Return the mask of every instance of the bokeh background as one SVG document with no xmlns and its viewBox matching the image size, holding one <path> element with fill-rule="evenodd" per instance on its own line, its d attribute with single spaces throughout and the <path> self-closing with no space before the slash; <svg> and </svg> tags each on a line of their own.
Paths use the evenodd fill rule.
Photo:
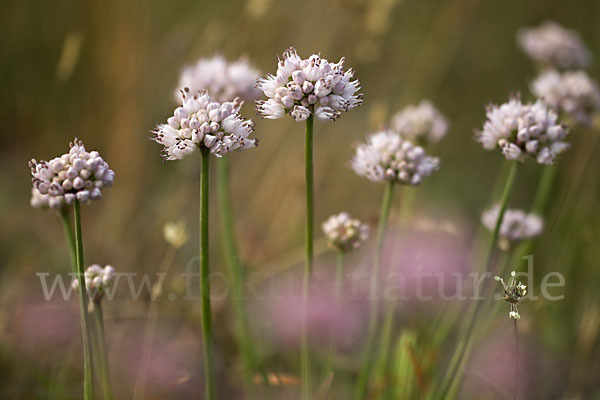
<svg viewBox="0 0 600 400">
<path fill-rule="evenodd" d="M 263 73 L 275 72 L 278 54 L 292 45 L 304 56 L 316 51 L 332 61 L 344 56 L 362 83 L 365 105 L 342 116 L 336 123 L 315 124 L 316 222 L 343 210 L 375 224 L 383 188 L 356 176 L 348 166 L 355 144 L 371 131 L 387 123 L 391 114 L 406 105 L 428 98 L 451 120 L 451 132 L 432 152 L 441 158 L 443 167 L 420 187 L 414 203 L 417 219 L 446 230 L 467 261 L 482 209 L 488 206 L 493 183 L 502 161 L 500 154 L 487 152 L 472 140 L 473 130 L 482 126 L 487 102 L 502 102 L 513 92 L 529 98 L 528 84 L 535 75 L 535 67 L 519 49 L 514 38 L 518 29 L 552 19 L 579 32 L 596 57 L 600 59 L 600 2 L 593 0 L 561 1 L 406 0 L 206 1 L 5 1 L 0 16 L 1 57 L 0 136 L 0 397 L 8 399 L 49 398 L 77 398 L 80 391 L 80 344 L 76 301 L 44 302 L 37 272 L 65 272 L 70 261 L 59 221 L 52 213 L 30 208 L 29 158 L 47 159 L 65 152 L 74 136 L 83 140 L 87 148 L 98 150 L 116 173 L 115 186 L 104 191 L 104 199 L 83 208 L 86 261 L 114 265 L 117 270 L 155 273 L 168 247 L 162 237 L 163 223 L 180 218 L 188 221 L 190 240 L 177 254 L 172 270 L 181 272 L 197 253 L 197 230 L 199 158 L 189 157 L 180 162 L 162 162 L 159 145 L 149 141 L 149 131 L 173 113 L 173 93 L 181 68 L 202 57 L 220 54 L 231 60 L 245 55 Z M 545 233 L 535 251 L 536 276 L 559 270 L 566 277 L 565 299 L 558 302 L 535 301 L 523 306 L 524 351 L 530 361 L 530 398 L 599 398 L 600 392 L 598 330 L 600 323 L 600 278 L 598 153 L 594 133 L 572 132 L 576 147 L 564 157 Z M 259 148 L 231 155 L 232 195 L 241 254 L 250 276 L 260 281 L 290 272 L 301 265 L 304 214 L 303 127 L 288 118 L 276 121 L 259 120 L 251 103 L 242 112 L 255 120 Z M 159 321 L 153 378 L 158 388 L 151 398 L 186 398 L 199 391 L 198 350 L 200 346 L 199 303 L 165 300 Z M 105 307 L 110 355 L 118 398 L 130 398 L 140 352 L 141 330 L 146 314 L 147 294 L 139 302 L 120 295 Z M 504 348 L 511 342 L 509 321 L 502 321 L 484 336 L 486 346 L 474 355 L 471 369 L 485 378 L 465 380 L 464 398 L 489 398 L 488 385 L 502 388 L 511 383 L 502 376 Z M 268 341 L 257 346 L 270 367 L 294 375 L 293 344 L 269 339 L 270 327 L 260 323 L 264 313 L 256 312 L 253 330 Z M 215 304 L 221 370 L 236 366 L 236 347 L 230 335 L 227 300 Z M 510 206 L 528 208 L 542 169 L 532 163 L 522 168 Z M 427 318 L 408 314 L 398 324 L 416 329 L 428 323 Z M 216 222 L 213 228 L 213 269 L 222 269 Z M 224 393 L 236 394 L 237 378 L 220 373 Z M 319 241 L 320 266 L 333 262 Z M 176 276 L 168 282 L 173 292 L 185 290 Z M 361 264 L 367 252 L 355 255 L 348 263 Z M 600 77 L 598 61 L 590 69 L 592 77 Z M 400 197 L 392 220 L 397 222 Z M 587 166 L 578 161 L 589 158 Z"/>
</svg>

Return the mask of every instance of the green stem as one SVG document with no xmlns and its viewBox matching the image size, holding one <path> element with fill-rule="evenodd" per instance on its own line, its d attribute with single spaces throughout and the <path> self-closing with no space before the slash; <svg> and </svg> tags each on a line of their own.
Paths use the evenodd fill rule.
<svg viewBox="0 0 600 400">
<path fill-rule="evenodd" d="M 209 150 L 201 149 L 200 199 L 200 213 L 199 217 L 200 233 L 199 237 L 200 243 L 201 306 L 202 316 L 203 351 L 204 363 L 205 387 L 205 395 L 207 400 L 212 400 L 216 399 L 216 394 L 214 373 L 213 366 L 213 346 L 210 295 L 209 266 L 209 164 L 210 154 Z"/>
<path fill-rule="evenodd" d="M 476 301 L 475 307 L 471 314 L 465 335 L 461 339 L 448 368 L 439 392 L 441 399 L 448 399 L 447 394 L 452 388 L 457 386 L 457 381 L 460 377 L 459 371 L 463 369 L 468 351 L 471 347 L 471 340 L 475 325 L 482 307 L 485 302 L 481 301 Z M 487 253 L 485 273 L 490 273 L 495 249 L 498 241 L 500 229 L 508 203 L 508 201 L 513 189 L 518 168 L 518 161 L 513 161 L 501 198 L 499 207 L 499 212 Z M 483 286 L 483 293 L 485 294 L 488 286 L 486 281 Z"/>
<path fill-rule="evenodd" d="M 88 313 L 87 309 L 88 299 L 84 276 L 84 261 L 82 235 L 81 223 L 80 204 L 78 200 L 75 200 L 74 205 L 75 242 L 77 272 L 80 294 L 79 299 L 81 323 L 83 349 L 84 367 L 84 400 L 88 400 L 93 399 L 93 382 L 91 342 L 91 335 L 88 318 Z"/>
<path fill-rule="evenodd" d="M 342 301 L 342 293 L 344 273 L 344 255 L 345 255 L 343 251 L 337 251 L 336 258 L 336 264 L 335 287 L 335 298 L 339 305 Z"/>
<path fill-rule="evenodd" d="M 67 209 L 62 209 L 59 214 L 61 219 L 61 221 L 66 240 L 69 247 L 72 269 L 75 273 L 77 272 L 76 249 L 75 236 L 74 238 L 73 228 L 69 219 Z"/>
<path fill-rule="evenodd" d="M 306 121 L 305 140 L 305 173 L 306 195 L 306 215 L 305 238 L 305 265 L 303 281 L 303 296 L 301 338 L 301 369 L 302 391 L 302 398 L 306 400 L 311 400 L 312 395 L 311 382 L 311 371 L 309 355 L 307 327 L 307 304 L 310 281 L 313 263 L 313 243 L 314 221 L 314 193 L 313 170 L 313 140 L 314 118 L 312 113 Z"/>
<path fill-rule="evenodd" d="M 242 264 L 239 258 L 236 242 L 232 214 L 232 208 L 229 189 L 229 167 L 227 158 L 224 158 L 217 161 L 216 167 L 218 188 L 220 225 L 221 238 L 226 264 L 233 288 L 232 297 L 232 304 L 236 320 L 238 341 L 239 341 L 245 366 L 244 376 L 246 385 L 249 390 L 253 387 L 253 382 L 252 378 L 256 369 L 255 354 L 251 339 L 248 330 L 248 324 L 245 309 L 244 301 L 245 297 L 243 284 L 244 280 L 244 272 Z"/>
<path fill-rule="evenodd" d="M 519 338 L 518 333 L 517 320 L 513 319 L 514 324 L 515 342 L 515 353 L 514 357 L 515 361 L 515 379 L 514 396 L 514 400 L 517 400 L 519 391 L 520 380 L 519 371 Z"/>
<path fill-rule="evenodd" d="M 96 322 L 97 336 L 98 363 L 103 392 L 105 400 L 111 400 L 113 399 L 110 381 L 110 375 L 106 349 L 103 313 L 100 301 L 93 301 L 93 310 Z"/>
<path fill-rule="evenodd" d="M 355 395 L 356 400 L 364 400 L 371 371 L 371 366 L 377 325 L 379 320 L 379 302 L 377 301 L 378 287 L 380 279 L 380 259 L 383 246 L 383 242 L 391 208 L 394 188 L 394 182 L 390 181 L 386 185 L 381 208 L 380 218 L 376 242 L 376 246 L 371 274 L 370 287 L 370 316 L 368 328 L 368 334 L 363 363 L 363 367 L 359 375 Z"/>
<path fill-rule="evenodd" d="M 554 183 L 556 179 L 558 169 L 558 165 L 549 165 L 544 167 L 543 173 L 537 188 L 533 203 L 531 210 L 543 216 L 545 215 L 548 204 Z"/>
</svg>

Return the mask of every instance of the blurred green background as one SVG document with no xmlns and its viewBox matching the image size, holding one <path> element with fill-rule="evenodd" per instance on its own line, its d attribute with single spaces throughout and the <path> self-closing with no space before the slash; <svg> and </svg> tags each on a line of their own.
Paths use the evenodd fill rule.
<svg viewBox="0 0 600 400">
<path fill-rule="evenodd" d="M 0 16 L 1 91 L 0 218 L 0 398 L 42 398 L 56 378 L 77 381 L 67 373 L 64 378 L 59 365 L 80 355 L 61 341 L 54 349 L 23 334 L 34 328 L 42 338 L 47 325 L 23 323 L 17 311 L 42 295 L 35 271 L 64 271 L 69 259 L 58 218 L 29 206 L 30 189 L 29 158 L 47 159 L 63 153 L 76 135 L 90 149 L 98 150 L 116 173 L 115 187 L 103 191 L 104 199 L 83 208 L 86 262 L 108 263 L 123 271 L 155 271 L 166 249 L 161 232 L 166 220 L 186 219 L 191 232 L 190 242 L 179 252 L 175 269 L 196 255 L 199 157 L 189 157 L 181 162 L 162 162 L 159 145 L 149 141 L 149 131 L 170 116 L 175 105 L 172 95 L 182 67 L 202 57 L 220 54 L 231 60 L 245 55 L 263 74 L 275 72 L 278 54 L 292 45 L 305 57 L 314 51 L 335 62 L 343 55 L 362 83 L 365 103 L 333 123 L 315 125 L 316 223 L 341 210 L 375 223 L 383 188 L 356 176 L 348 166 L 355 144 L 404 106 L 429 97 L 451 122 L 450 134 L 431 151 L 441 158 L 443 167 L 419 188 L 416 211 L 421 215 L 458 224 L 460 234 L 470 238 L 478 226 L 480 213 L 486 206 L 502 156 L 485 150 L 472 140 L 473 130 L 482 126 L 487 102 L 503 102 L 514 91 L 529 99 L 528 83 L 536 74 L 534 66 L 516 45 L 516 30 L 552 19 L 579 32 L 598 60 L 600 56 L 600 2 L 593 0 L 561 1 L 420 0 L 192 1 L 5 1 Z M 597 149 L 573 131 L 573 142 L 581 146 L 565 155 L 547 228 L 535 255 L 539 271 L 561 271 L 567 279 L 564 302 L 533 304 L 525 333 L 542 346 L 553 380 L 538 398 L 560 398 L 573 384 L 575 393 L 593 393 L 599 386 L 600 351 L 597 344 L 600 304 L 597 288 L 600 281 L 598 236 L 600 226 Z M 257 118 L 252 104 L 246 104 L 242 114 L 255 120 L 259 148 L 231 155 L 232 194 L 242 258 L 252 271 L 278 267 L 301 249 L 303 237 L 303 127 L 289 119 L 267 121 Z M 523 168 L 510 206 L 529 206 L 541 168 L 531 163 Z M 107 306 L 106 315 L 114 326 L 113 341 L 123 334 L 115 321 L 135 321 L 145 316 L 141 305 L 125 301 Z M 176 317 L 195 311 L 169 303 L 167 312 Z M 587 169 L 577 162 L 585 151 L 594 151 Z M 215 233 L 213 266 L 220 269 L 221 259 Z M 589 73 L 598 79 L 600 70 L 597 61 Z M 60 323 L 42 311 L 47 324 Z M 192 322 L 191 328 L 196 335 L 200 327 Z"/>
</svg>

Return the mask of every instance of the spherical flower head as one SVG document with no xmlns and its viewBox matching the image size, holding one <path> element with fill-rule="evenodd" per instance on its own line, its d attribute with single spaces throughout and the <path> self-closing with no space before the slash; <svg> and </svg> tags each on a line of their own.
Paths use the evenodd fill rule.
<svg viewBox="0 0 600 400">
<path fill-rule="evenodd" d="M 181 220 L 176 222 L 168 222 L 164 225 L 163 232 L 163 236 L 166 242 L 175 248 L 179 248 L 183 246 L 187 241 L 189 235 L 187 230 L 185 221 Z"/>
<path fill-rule="evenodd" d="M 392 118 L 391 127 L 404 138 L 408 139 L 423 145 L 433 144 L 439 142 L 447 133 L 449 126 L 448 120 L 435 107 L 431 101 L 427 100 L 423 100 L 417 105 L 411 105 L 396 113 Z"/>
<path fill-rule="evenodd" d="M 590 52 L 583 42 L 580 36 L 577 32 L 565 28 L 555 22 L 547 21 L 538 27 L 530 28 L 524 28 L 519 31 L 517 37 L 518 43 L 527 55 L 536 62 L 546 67 L 552 67 L 560 69 L 580 68 L 584 68 L 590 65 L 592 57 Z"/>
<path fill-rule="evenodd" d="M 258 114 L 267 119 L 276 119 L 283 118 L 285 114 L 289 114 L 298 122 L 306 120 L 311 114 L 321 121 L 334 120 L 340 116 L 343 111 L 347 111 L 362 104 L 362 94 L 359 94 L 360 84 L 358 80 L 352 80 L 354 73 L 352 69 L 344 70 L 344 57 L 337 63 L 332 63 L 316 54 L 311 55 L 308 59 L 302 59 L 293 47 L 283 53 L 283 60 L 279 61 L 276 75 L 269 75 L 265 78 L 258 80 L 257 86 L 269 100 L 256 102 Z"/>
<path fill-rule="evenodd" d="M 49 209 L 55 210 L 59 210 L 63 209 L 66 205 L 62 197 L 54 197 L 48 194 L 42 194 L 34 187 L 32 187 L 31 194 L 30 204 L 33 208 L 46 210 Z"/>
<path fill-rule="evenodd" d="M 509 318 L 517 320 L 521 319 L 517 307 L 517 305 L 527 293 L 527 286 L 522 283 L 516 279 L 516 272 L 512 270 L 511 277 L 506 285 L 504 281 L 501 277 L 497 276 L 494 278 L 503 286 L 504 295 L 503 299 L 509 303 L 510 307 Z"/>
<path fill-rule="evenodd" d="M 353 219 L 347 213 L 343 212 L 342 213 L 330 216 L 322 225 L 323 231 L 328 240 L 329 245 L 336 250 L 341 252 L 345 252 L 353 250 L 357 248 L 367 240 L 369 231 L 368 226 L 357 219 Z"/>
<path fill-rule="evenodd" d="M 217 55 L 211 58 L 203 58 L 198 60 L 196 64 L 183 69 L 175 96 L 176 100 L 180 102 L 181 96 L 180 88 L 187 87 L 193 92 L 198 92 L 206 89 L 210 94 L 213 100 L 223 103 L 238 98 L 244 101 L 252 101 L 260 97 L 261 93 L 256 87 L 256 81 L 261 74 L 254 68 L 250 64 L 247 60 L 243 58 L 233 62 L 228 62 L 222 55 Z"/>
<path fill-rule="evenodd" d="M 97 151 L 87 152 L 82 142 L 76 139 L 70 145 L 70 149 L 68 153 L 48 161 L 37 161 L 33 158 L 29 164 L 31 169 L 33 188 L 43 195 L 49 196 L 47 205 L 53 208 L 58 208 L 63 204 L 70 205 L 76 200 L 83 202 L 100 199 L 102 196 L 101 189 L 112 186 L 115 174 L 101 157 Z M 32 205 L 41 203 L 32 198 Z"/>
<path fill-rule="evenodd" d="M 414 185 L 420 184 L 423 179 L 439 168 L 439 159 L 427 155 L 422 147 L 414 144 L 410 141 L 402 138 L 398 133 L 390 130 L 383 130 L 368 137 L 366 143 L 360 144 L 356 149 L 356 153 L 350 164 L 357 175 L 365 177 L 374 182 L 393 181 L 401 184 Z"/>
<path fill-rule="evenodd" d="M 507 209 L 504 214 L 499 233 L 502 245 L 506 247 L 524 240 L 531 239 L 538 236 L 542 233 L 544 224 L 542 218 L 535 214 L 527 213 L 525 211 L 517 209 Z M 493 231 L 496 225 L 499 214 L 499 206 L 496 205 L 482 213 L 481 221 L 488 230 Z M 509 242 L 503 244 L 502 241 Z"/>
<path fill-rule="evenodd" d="M 564 141 L 568 133 L 567 127 L 563 124 L 557 124 L 558 115 L 540 100 L 534 103 L 523 104 L 519 97 L 513 97 L 506 103 L 499 106 L 493 105 L 488 106 L 485 123 L 482 131 L 476 131 L 475 139 L 487 150 L 492 150 L 499 147 L 507 160 L 513 160 L 524 161 L 528 155 L 535 158 L 539 164 L 551 165 L 559 154 L 569 149 L 570 145 Z"/>
<path fill-rule="evenodd" d="M 532 83 L 531 88 L 532 92 L 555 110 L 564 113 L 572 118 L 575 123 L 586 125 L 591 125 L 593 118 L 600 110 L 600 90 L 596 82 L 591 79 L 585 71 L 575 71 L 560 73 L 553 70 L 549 70 L 544 72 Z"/>
<path fill-rule="evenodd" d="M 99 264 L 94 264 L 87 268 L 84 273 L 84 279 L 88 295 L 91 300 L 96 302 L 100 301 L 114 280 L 115 276 L 115 271 L 112 266 L 108 265 L 103 268 Z M 76 291 L 79 287 L 79 282 L 76 278 L 72 283 L 72 286 Z"/>
<path fill-rule="evenodd" d="M 207 92 L 191 92 L 187 87 L 181 91 L 182 105 L 176 108 L 173 116 L 168 119 L 166 124 L 158 125 L 153 132 L 152 140 L 164 146 L 162 154 L 166 160 L 179 160 L 199 149 L 208 150 L 217 157 L 221 157 L 231 151 L 252 148 L 257 146 L 257 140 L 248 138 L 255 128 L 251 120 L 242 119 L 239 112 L 242 103 L 237 100 L 223 103 L 213 101 Z"/>
</svg>

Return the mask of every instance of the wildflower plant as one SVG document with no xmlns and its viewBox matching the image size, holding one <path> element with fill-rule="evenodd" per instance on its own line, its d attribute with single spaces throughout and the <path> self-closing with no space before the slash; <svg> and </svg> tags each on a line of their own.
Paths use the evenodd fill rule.
<svg viewBox="0 0 600 400">
<path fill-rule="evenodd" d="M 402 138 L 398 133 L 390 130 L 383 130 L 368 137 L 366 143 L 359 145 L 356 149 L 356 153 L 351 162 L 352 167 L 357 175 L 365 177 L 374 182 L 387 182 L 403 184 L 414 186 L 420 184 L 423 179 L 439 168 L 439 158 L 428 156 L 422 147 L 414 144 L 410 141 Z"/>
<path fill-rule="evenodd" d="M 499 233 L 499 243 L 501 248 L 506 249 L 519 242 L 537 237 L 542 233 L 544 224 L 543 220 L 540 216 L 517 209 L 506 209 L 500 228 Z M 493 231 L 497 222 L 500 209 L 499 205 L 496 205 L 482 213 L 482 222 L 488 230 Z"/>
<path fill-rule="evenodd" d="M 503 299 L 510 304 L 509 318 L 517 320 L 521 319 L 518 311 L 517 306 L 521 301 L 527 292 L 527 286 L 521 282 L 516 279 L 516 271 L 511 271 L 511 277 L 507 283 L 505 283 L 502 277 L 495 276 L 495 280 L 499 282 L 502 285 L 504 293 Z"/>
<path fill-rule="evenodd" d="M 235 150 L 243 150 L 257 147 L 258 141 L 249 137 L 255 127 L 252 121 L 242 118 L 239 111 L 242 103 L 238 101 L 220 103 L 212 100 L 207 91 L 193 92 L 187 87 L 181 90 L 181 105 L 175 109 L 173 116 L 168 119 L 166 124 L 160 124 L 153 132 L 152 139 L 164 147 L 162 154 L 166 160 L 180 160 L 197 151 L 201 153 L 200 196 L 200 268 L 202 296 L 202 322 L 206 399 L 211 400 L 216 398 L 215 380 L 212 353 L 212 328 L 210 298 L 209 265 L 209 159 L 212 154 L 219 158 Z"/>
<path fill-rule="evenodd" d="M 590 65 L 592 58 L 590 51 L 583 42 L 579 34 L 573 30 L 567 29 L 555 22 L 551 21 L 547 21 L 537 27 L 522 28 L 518 33 L 517 38 L 518 42 L 522 49 L 531 59 L 545 67 L 551 67 L 559 69 L 563 69 L 584 68 Z"/>
<path fill-rule="evenodd" d="M 85 270 L 84 277 L 85 285 L 90 301 L 95 302 L 101 301 L 106 291 L 114 280 L 115 276 L 115 271 L 113 267 L 107 264 L 104 268 L 97 264 L 93 264 Z M 79 286 L 79 280 L 74 280 L 72 284 L 74 289 L 78 290 Z"/>
<path fill-rule="evenodd" d="M 202 58 L 194 65 L 184 68 L 181 74 L 179 87 L 188 87 L 190 92 L 205 91 L 210 94 L 212 99 L 222 103 L 229 102 L 254 101 L 263 93 L 255 86 L 260 74 L 244 57 L 236 61 L 228 61 L 223 57 L 218 55 L 211 58 Z M 232 298 L 238 330 L 238 339 L 243 350 L 243 357 L 245 364 L 246 386 L 251 386 L 252 380 L 252 375 L 256 369 L 254 362 L 254 350 L 249 338 L 243 302 L 243 268 L 238 254 L 233 225 L 229 186 L 229 164 L 227 158 L 220 158 L 216 163 L 217 190 L 219 207 L 220 233 L 228 272 L 232 280 L 235 291 Z M 176 94 L 177 100 L 181 99 L 181 92 L 179 89 Z"/>
<path fill-rule="evenodd" d="M 600 90 L 596 82 L 590 78 L 586 72 L 582 71 L 569 71 L 562 73 L 553 70 L 549 70 L 540 74 L 531 84 L 531 91 L 538 97 L 555 110 L 571 118 L 575 123 L 587 126 L 593 122 L 593 118 L 600 112 Z"/>
<path fill-rule="evenodd" d="M 360 84 L 358 80 L 353 80 L 354 73 L 352 69 L 344 70 L 344 57 L 337 63 L 332 63 L 316 54 L 311 55 L 308 59 L 302 59 L 294 48 L 290 48 L 283 53 L 283 59 L 279 61 L 276 75 L 269 75 L 265 78 L 259 79 L 257 87 L 262 90 L 268 100 L 257 101 L 258 114 L 267 119 L 276 119 L 283 118 L 285 114 L 289 114 L 298 122 L 306 121 L 309 117 L 314 115 L 318 120 L 325 121 L 335 120 L 344 112 L 362 104 L 362 94 L 358 93 L 360 89 Z"/>
<path fill-rule="evenodd" d="M 440 161 L 437 157 L 428 156 L 423 148 L 400 136 L 400 134 L 391 130 L 383 130 L 368 137 L 366 142 L 357 146 L 355 155 L 351 161 L 351 166 L 357 175 L 364 177 L 374 182 L 382 182 L 386 183 L 381 209 L 370 283 L 370 296 L 373 300 L 377 295 L 380 276 L 380 263 L 384 234 L 386 229 L 391 208 L 394 189 L 396 184 L 415 186 L 419 185 L 423 179 L 439 168 Z M 370 375 L 371 354 L 373 349 L 375 332 L 379 317 L 379 309 L 376 302 L 372 300 L 367 338 L 365 366 L 362 370 L 357 382 L 356 399 L 362 399 L 365 395 Z M 390 306 L 386 317 L 391 318 L 394 309 Z"/>
<path fill-rule="evenodd" d="M 352 219 L 348 213 L 342 212 L 331 216 L 322 224 L 322 228 L 330 246 L 337 251 L 344 253 L 356 249 L 367 240 L 369 231 L 368 225 L 364 224 L 357 219 Z"/>
<path fill-rule="evenodd" d="M 168 119 L 166 124 L 161 124 L 153 131 L 152 140 L 164 146 L 162 154 L 166 160 L 180 160 L 197 151 L 205 152 L 221 157 L 234 150 L 252 148 L 257 146 L 257 140 L 249 138 L 254 129 L 254 125 L 251 120 L 242 119 L 239 112 L 242 102 L 236 101 L 220 103 L 212 100 L 207 91 L 193 92 L 188 88 L 183 88 L 181 92 L 181 105 L 175 109 L 173 116 Z"/>
<path fill-rule="evenodd" d="M 79 287 L 86 287 L 85 277 L 80 205 L 93 200 L 99 200 L 102 196 L 102 189 L 112 186 L 115 175 L 97 151 L 86 152 L 84 144 L 76 138 L 70 145 L 69 152 L 48 161 L 37 161 L 33 158 L 29 164 L 31 171 L 33 188 L 38 191 L 40 195 L 47 196 L 48 205 L 53 204 L 56 208 L 60 203 L 60 207 L 64 211 L 65 207 L 73 205 L 75 231 L 74 235 L 65 211 L 61 212 L 63 225 L 77 273 Z M 94 388 L 92 366 L 92 342 L 91 325 L 88 319 L 87 307 L 88 297 L 87 290 L 82 290 L 79 297 L 80 313 L 83 347 L 84 371 L 84 400 L 93 398 Z"/>
<path fill-rule="evenodd" d="M 565 141 L 568 131 L 567 126 L 558 122 L 558 114 L 540 100 L 533 103 L 523 104 L 519 97 L 512 97 L 508 102 L 498 106 L 493 104 L 488 106 L 486 116 L 486 121 L 482 130 L 476 132 L 475 139 L 487 150 L 493 150 L 499 148 L 506 159 L 510 161 L 523 161 L 529 157 L 534 157 L 539 164 L 549 165 L 553 163 L 558 155 L 570 148 L 570 144 Z"/>
<path fill-rule="evenodd" d="M 401 110 L 392 117 L 391 122 L 391 128 L 402 136 L 402 138 L 407 139 L 424 146 L 437 143 L 447 134 L 449 127 L 449 123 L 446 117 L 428 100 L 423 100 L 417 105 L 410 105 Z"/>
<path fill-rule="evenodd" d="M 94 314 L 96 334 L 94 338 L 94 346 L 95 359 L 99 373 L 105 400 L 112 400 L 112 392 L 106 345 L 104 322 L 101 300 L 115 279 L 115 271 L 113 267 L 109 265 L 102 267 L 96 263 L 87 268 L 84 274 L 85 287 L 90 301 L 88 306 L 90 314 Z M 74 279 L 72 286 L 75 290 L 79 289 L 79 281 Z"/>
<path fill-rule="evenodd" d="M 258 98 L 262 94 L 256 87 L 256 81 L 261 74 L 244 58 L 234 61 L 227 61 L 221 54 L 210 58 L 201 58 L 193 65 L 184 68 L 181 74 L 175 95 L 176 100 L 179 101 L 181 97 L 181 93 L 180 88 L 188 87 L 192 93 L 206 90 L 210 94 L 212 99 L 221 103 L 233 101 L 236 97 L 244 101 L 252 101 Z"/>
<path fill-rule="evenodd" d="M 304 290 L 307 295 L 313 261 L 314 211 L 313 164 L 313 142 L 314 118 L 323 121 L 334 121 L 344 112 L 361 105 L 363 101 L 359 81 L 353 79 L 354 73 L 353 69 L 344 70 L 345 58 L 336 63 L 331 63 L 315 53 L 306 59 L 302 59 L 294 48 L 290 48 L 283 53 L 283 59 L 279 60 L 276 74 L 257 80 L 257 86 L 268 99 L 256 102 L 258 114 L 267 119 L 279 119 L 288 114 L 297 122 L 305 122 L 305 171 L 306 193 L 306 224 Z M 306 329 L 305 323 L 303 329 L 301 348 L 302 396 L 305 400 L 311 398 L 310 367 Z"/>
</svg>

